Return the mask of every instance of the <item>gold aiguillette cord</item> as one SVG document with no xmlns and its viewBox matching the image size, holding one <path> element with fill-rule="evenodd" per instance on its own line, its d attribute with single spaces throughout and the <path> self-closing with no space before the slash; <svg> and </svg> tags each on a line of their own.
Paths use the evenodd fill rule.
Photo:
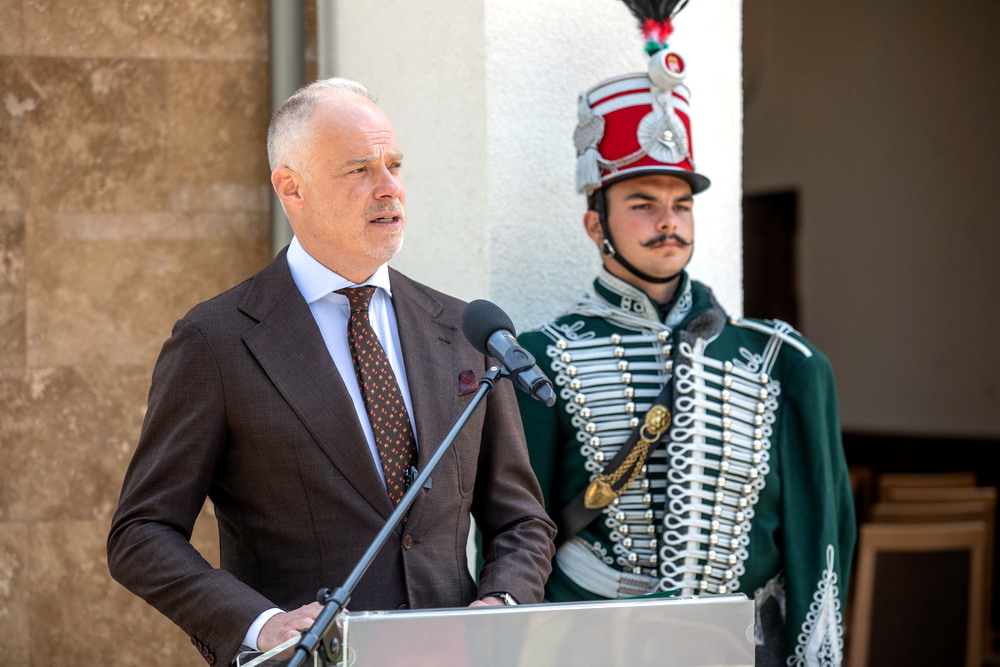
<svg viewBox="0 0 1000 667">
<path fill-rule="evenodd" d="M 647 413 L 639 433 L 639 438 L 632 450 L 615 470 L 603 472 L 589 484 L 584 495 L 584 506 L 589 509 L 596 509 L 605 507 L 624 492 L 635 479 L 645 462 L 650 445 L 656 442 L 670 426 L 672 417 L 667 406 L 656 404 Z M 627 480 L 618 486 L 618 483 L 627 472 L 629 473 Z"/>
</svg>

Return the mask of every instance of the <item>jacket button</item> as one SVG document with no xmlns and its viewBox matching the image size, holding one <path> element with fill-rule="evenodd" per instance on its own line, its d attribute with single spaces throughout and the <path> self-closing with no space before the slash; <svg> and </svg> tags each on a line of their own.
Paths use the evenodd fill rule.
<svg viewBox="0 0 1000 667">
<path fill-rule="evenodd" d="M 406 535 L 403 539 L 402 544 L 403 548 L 408 550 L 412 547 L 413 541 L 411 535 Z"/>
<path fill-rule="evenodd" d="M 402 603 L 404 604 L 399 605 L 398 609 L 408 609 L 411 607 L 406 603 Z"/>
<path fill-rule="evenodd" d="M 205 656 L 205 658 L 208 664 L 211 665 L 215 663 L 215 657 L 213 654 L 209 653 L 209 654 Z"/>
</svg>

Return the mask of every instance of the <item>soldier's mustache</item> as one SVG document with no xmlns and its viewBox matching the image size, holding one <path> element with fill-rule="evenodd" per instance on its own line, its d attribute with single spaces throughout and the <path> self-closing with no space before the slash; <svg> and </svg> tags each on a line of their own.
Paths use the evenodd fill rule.
<svg viewBox="0 0 1000 667">
<path fill-rule="evenodd" d="M 643 247 L 648 247 L 671 240 L 673 240 L 683 247 L 687 247 L 692 245 L 692 241 L 688 240 L 676 233 L 661 233 L 655 237 L 639 244 Z"/>
</svg>

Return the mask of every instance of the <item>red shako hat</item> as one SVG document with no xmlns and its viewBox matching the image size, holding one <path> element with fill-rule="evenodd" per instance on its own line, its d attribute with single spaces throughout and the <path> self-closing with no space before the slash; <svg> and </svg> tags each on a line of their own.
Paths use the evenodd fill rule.
<svg viewBox="0 0 1000 667">
<path fill-rule="evenodd" d="M 578 125 L 574 133 L 577 155 L 577 189 L 587 195 L 616 181 L 651 173 L 664 173 L 681 178 L 689 183 L 694 194 L 709 188 L 710 180 L 695 170 L 691 136 L 690 92 L 682 83 L 687 71 L 685 59 L 668 47 L 667 40 L 673 32 L 672 18 L 687 4 L 687 0 L 622 0 L 639 20 L 650 57 L 646 72 L 623 75 L 603 81 L 580 95 Z"/>
</svg>

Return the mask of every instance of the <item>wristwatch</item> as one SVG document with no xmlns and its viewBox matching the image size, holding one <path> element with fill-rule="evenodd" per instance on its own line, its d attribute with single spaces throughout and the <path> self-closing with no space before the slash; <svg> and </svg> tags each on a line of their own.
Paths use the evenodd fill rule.
<svg viewBox="0 0 1000 667">
<path fill-rule="evenodd" d="M 510 594 L 506 592 L 495 592 L 486 595 L 481 598 L 494 597 L 498 598 L 502 600 L 505 606 L 515 606 L 519 604 L 514 597 Z"/>
</svg>

